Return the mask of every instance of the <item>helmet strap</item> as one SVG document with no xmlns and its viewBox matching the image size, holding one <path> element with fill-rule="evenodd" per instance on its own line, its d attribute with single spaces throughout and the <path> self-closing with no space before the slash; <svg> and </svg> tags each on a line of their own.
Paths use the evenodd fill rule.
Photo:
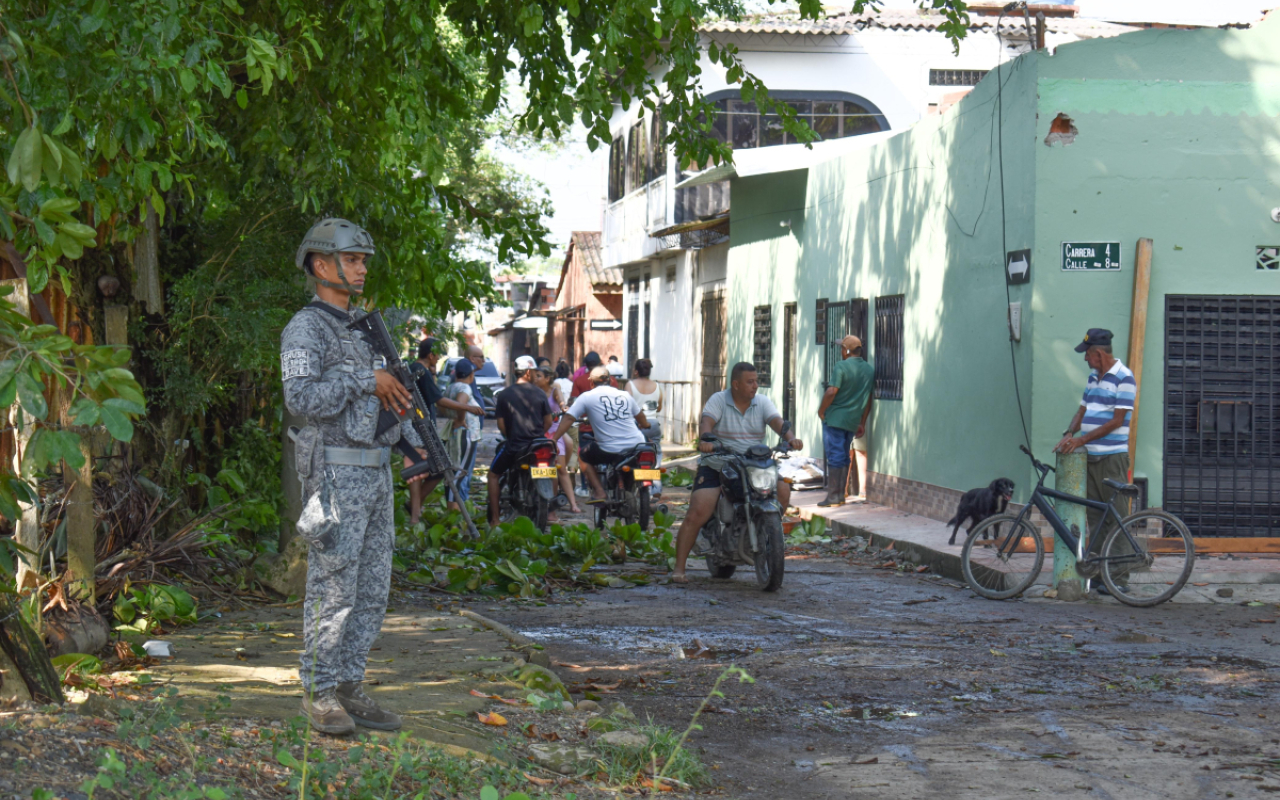
<svg viewBox="0 0 1280 800">
<path fill-rule="evenodd" d="M 346 291 L 352 297 L 359 297 L 362 293 L 363 289 L 352 286 L 347 279 L 341 263 L 341 252 L 334 252 L 333 256 L 340 284 L 314 276 L 317 284 L 333 289 Z"/>
</svg>

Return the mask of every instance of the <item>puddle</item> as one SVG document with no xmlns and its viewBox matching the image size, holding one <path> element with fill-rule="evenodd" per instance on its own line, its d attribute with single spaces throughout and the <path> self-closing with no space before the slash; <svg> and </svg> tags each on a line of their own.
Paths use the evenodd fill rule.
<svg viewBox="0 0 1280 800">
<path fill-rule="evenodd" d="M 852 653 L 819 656 L 808 659 L 811 663 L 832 667 L 844 667 L 868 669 L 916 669 L 942 667 L 943 661 L 916 655 L 907 648 L 899 648 L 891 652 L 882 653 L 878 652 Z"/>
<path fill-rule="evenodd" d="M 540 643 L 553 641 L 595 645 L 622 652 L 661 655 L 678 659 L 732 660 L 745 658 L 759 651 L 776 653 L 795 648 L 794 637 L 786 636 L 734 637 L 721 633 L 686 629 L 626 626 L 622 627 L 562 626 L 549 626 L 533 628 L 523 628 L 518 632 Z"/>
<path fill-rule="evenodd" d="M 1136 632 L 1128 632 L 1116 636 L 1114 641 L 1118 643 L 1135 644 L 1150 644 L 1161 643 L 1165 640 L 1158 636 Z"/>
</svg>

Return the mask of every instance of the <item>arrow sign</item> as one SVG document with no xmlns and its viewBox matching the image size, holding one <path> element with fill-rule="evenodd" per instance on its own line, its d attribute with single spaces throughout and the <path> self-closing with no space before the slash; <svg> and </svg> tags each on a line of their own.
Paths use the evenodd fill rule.
<svg viewBox="0 0 1280 800">
<path fill-rule="evenodd" d="M 1028 248 L 1023 250 L 1009 251 L 1006 258 L 1006 275 L 1008 284 L 1024 284 L 1030 281 L 1031 252 Z"/>
</svg>

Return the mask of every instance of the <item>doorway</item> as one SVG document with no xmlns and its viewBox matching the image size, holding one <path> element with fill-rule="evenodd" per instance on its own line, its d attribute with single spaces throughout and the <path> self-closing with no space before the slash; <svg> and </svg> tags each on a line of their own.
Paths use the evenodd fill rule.
<svg viewBox="0 0 1280 800">
<path fill-rule="evenodd" d="M 1196 537 L 1247 537 L 1280 536 L 1280 317 L 1280 296 L 1198 296 L 1166 295 L 1164 431 L 1164 507 L 1182 518 Z"/>
<path fill-rule="evenodd" d="M 702 343 L 701 400 L 703 408 L 713 394 L 725 388 L 726 356 L 725 315 L 725 300 L 722 291 L 705 294 L 702 301 Z"/>
</svg>

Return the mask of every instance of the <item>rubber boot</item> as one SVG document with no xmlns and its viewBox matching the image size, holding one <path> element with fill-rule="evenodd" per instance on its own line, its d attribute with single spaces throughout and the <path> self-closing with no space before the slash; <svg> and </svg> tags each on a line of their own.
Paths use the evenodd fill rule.
<svg viewBox="0 0 1280 800">
<path fill-rule="evenodd" d="M 844 505 L 849 470 L 849 466 L 829 468 L 827 475 L 828 488 L 826 498 L 817 505 L 821 507 L 832 507 Z"/>
</svg>

